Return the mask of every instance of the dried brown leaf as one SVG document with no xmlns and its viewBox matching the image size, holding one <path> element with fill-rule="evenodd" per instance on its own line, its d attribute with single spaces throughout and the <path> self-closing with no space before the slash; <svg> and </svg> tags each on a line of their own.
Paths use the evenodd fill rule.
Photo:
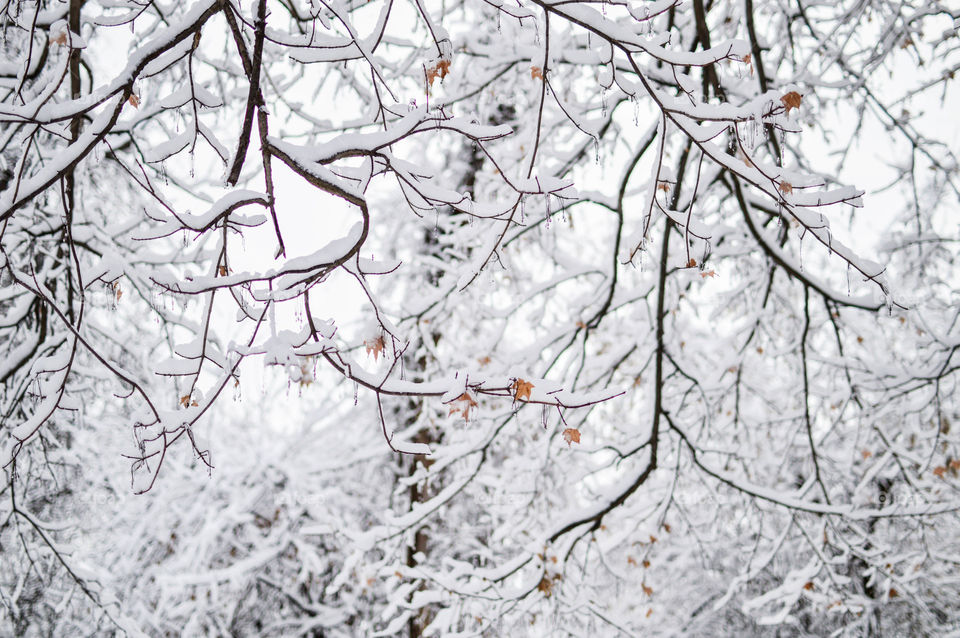
<svg viewBox="0 0 960 638">
<path fill-rule="evenodd" d="M 462 414 L 464 420 L 469 420 L 470 409 L 479 405 L 468 392 L 464 392 L 454 400 L 454 407 L 451 407 L 449 414 L 451 415 L 457 413 Z M 455 404 L 459 402 L 459 406 Z"/>
<path fill-rule="evenodd" d="M 373 354 L 375 361 L 377 361 L 379 356 L 383 351 L 385 347 L 385 341 L 382 335 L 373 340 L 364 341 L 367 355 Z"/>
<path fill-rule="evenodd" d="M 530 401 L 531 391 L 534 387 L 533 384 L 522 379 L 517 378 L 512 385 L 511 388 L 514 392 L 514 400 L 519 401 L 525 399 Z"/>
<path fill-rule="evenodd" d="M 573 443 L 580 443 L 580 433 L 578 429 L 572 428 L 567 428 L 562 431 L 562 436 L 569 446 Z"/>
<path fill-rule="evenodd" d="M 800 108 L 802 100 L 802 95 L 795 91 L 791 91 L 781 97 L 780 100 L 785 108 L 787 116 L 790 112 L 793 108 Z"/>
</svg>

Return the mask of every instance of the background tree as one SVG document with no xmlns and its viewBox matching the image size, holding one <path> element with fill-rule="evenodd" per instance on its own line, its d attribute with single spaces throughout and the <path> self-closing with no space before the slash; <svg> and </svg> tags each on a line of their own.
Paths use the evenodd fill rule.
<svg viewBox="0 0 960 638">
<path fill-rule="evenodd" d="M 435 635 L 764 633 L 769 625 L 812 635 L 939 634 L 956 627 L 957 393 L 957 132 L 945 115 L 956 94 L 958 12 L 944 3 L 906 2 L 421 2 L 103 2 L 0 3 L 0 201 L 3 508 L 0 513 L 2 619 L 22 636 L 108 631 L 157 635 Z"/>
</svg>

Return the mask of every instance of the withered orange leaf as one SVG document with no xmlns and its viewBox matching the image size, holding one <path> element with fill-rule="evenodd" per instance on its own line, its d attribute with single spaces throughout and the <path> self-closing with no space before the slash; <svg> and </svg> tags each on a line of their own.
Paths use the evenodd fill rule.
<svg viewBox="0 0 960 638">
<path fill-rule="evenodd" d="M 933 469 L 933 474 L 940 478 L 944 478 L 946 471 L 946 467 L 942 466 L 938 466 Z"/>
<path fill-rule="evenodd" d="M 568 446 L 574 443 L 580 443 L 580 433 L 578 429 L 572 428 L 567 428 L 563 430 L 562 435 Z"/>
<path fill-rule="evenodd" d="M 364 341 L 367 355 L 373 354 L 375 361 L 377 361 L 379 356 L 383 351 L 385 347 L 385 342 L 382 335 L 373 340 L 368 340 Z"/>
<path fill-rule="evenodd" d="M 802 100 L 802 95 L 795 91 L 791 91 L 781 97 L 780 100 L 786 109 L 786 113 L 788 116 L 792 109 L 800 107 Z"/>
<path fill-rule="evenodd" d="M 132 105 L 133 107 L 138 108 L 140 104 L 140 98 L 135 94 L 131 94 L 128 99 L 128 103 Z"/>
<path fill-rule="evenodd" d="M 668 182 L 664 181 L 659 181 L 657 187 L 658 189 L 667 192 L 670 190 L 670 185 Z"/>
<path fill-rule="evenodd" d="M 652 614 L 654 609 L 650 608 L 649 607 L 645 615 L 648 619 Z"/>
<path fill-rule="evenodd" d="M 788 194 L 793 192 L 793 188 L 792 184 L 786 181 L 781 181 L 778 185 L 779 190 L 784 194 Z"/>
<path fill-rule="evenodd" d="M 693 258 L 692 258 L 687 262 L 686 267 L 691 268 L 696 267 L 697 263 L 695 259 Z"/>
<path fill-rule="evenodd" d="M 514 400 L 519 401 L 525 399 L 530 401 L 531 391 L 535 385 L 520 378 L 517 378 L 512 385 L 511 388 L 514 392 Z"/>
<path fill-rule="evenodd" d="M 716 277 L 716 273 L 714 269 L 709 271 L 701 272 L 700 275 L 703 278 L 712 277 Z"/>
<path fill-rule="evenodd" d="M 464 392 L 453 402 L 460 402 L 459 406 L 451 407 L 449 414 L 461 413 L 465 420 L 469 420 L 470 409 L 477 406 L 478 404 L 468 392 Z"/>
<path fill-rule="evenodd" d="M 537 66 L 531 66 L 531 77 L 534 79 L 543 79 L 543 74 L 541 68 Z"/>
<path fill-rule="evenodd" d="M 808 591 L 813 590 L 815 584 L 811 581 L 809 581 L 803 586 L 804 590 Z"/>
<path fill-rule="evenodd" d="M 67 42 L 67 34 L 65 31 L 61 31 L 58 35 L 50 37 L 49 42 L 52 44 L 61 45 L 65 45 Z"/>
<path fill-rule="evenodd" d="M 642 564 L 644 568 L 649 568 L 651 564 L 650 561 L 645 559 L 645 560 L 642 561 Z"/>
<path fill-rule="evenodd" d="M 653 590 L 653 589 L 644 583 L 642 583 L 641 586 L 644 593 L 648 596 L 652 596 Z"/>
<path fill-rule="evenodd" d="M 635 558 L 632 556 L 628 556 L 627 559 L 627 564 L 633 566 L 637 566 L 637 562 Z"/>
<path fill-rule="evenodd" d="M 427 76 L 429 84 L 432 87 L 434 80 L 438 77 L 443 80 L 449 72 L 451 61 L 447 59 L 442 59 L 437 62 L 437 64 L 427 70 Z"/>
</svg>

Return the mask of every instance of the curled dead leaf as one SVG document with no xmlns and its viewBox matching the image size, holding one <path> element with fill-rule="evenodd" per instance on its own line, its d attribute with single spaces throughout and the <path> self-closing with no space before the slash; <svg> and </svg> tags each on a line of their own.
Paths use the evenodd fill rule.
<svg viewBox="0 0 960 638">
<path fill-rule="evenodd" d="M 562 432 L 562 436 L 569 446 L 573 443 L 580 443 L 580 433 L 578 429 L 572 428 L 567 428 Z"/>
<path fill-rule="evenodd" d="M 470 409 L 479 405 L 468 392 L 464 392 L 454 400 L 454 406 L 450 408 L 449 415 L 461 413 L 465 421 L 470 419 L 469 418 Z M 459 402 L 459 406 L 455 404 Z"/>
<path fill-rule="evenodd" d="M 545 575 L 540 582 L 537 587 L 538 590 L 543 593 L 545 597 L 549 598 L 552 594 L 553 585 L 553 581 Z"/>
<path fill-rule="evenodd" d="M 427 77 L 429 85 L 432 87 L 434 81 L 438 76 L 441 81 L 444 79 L 449 72 L 451 63 L 450 59 L 441 59 L 434 66 L 427 69 Z"/>
<path fill-rule="evenodd" d="M 530 401 L 531 391 L 534 387 L 533 384 L 522 379 L 517 378 L 512 385 L 511 388 L 514 392 L 514 400 L 519 401 L 525 399 Z"/>
<path fill-rule="evenodd" d="M 800 108 L 802 100 L 802 95 L 795 91 L 791 91 L 781 97 L 780 100 L 785 108 L 786 115 L 789 115 L 790 111 L 795 108 Z"/>
<path fill-rule="evenodd" d="M 373 340 L 368 340 L 364 341 L 367 355 L 373 354 L 375 361 L 377 361 L 379 356 L 383 351 L 385 347 L 385 342 L 382 335 Z"/>
<path fill-rule="evenodd" d="M 541 68 L 537 66 L 532 66 L 530 71 L 532 79 L 538 79 L 543 80 L 543 73 Z"/>
</svg>

